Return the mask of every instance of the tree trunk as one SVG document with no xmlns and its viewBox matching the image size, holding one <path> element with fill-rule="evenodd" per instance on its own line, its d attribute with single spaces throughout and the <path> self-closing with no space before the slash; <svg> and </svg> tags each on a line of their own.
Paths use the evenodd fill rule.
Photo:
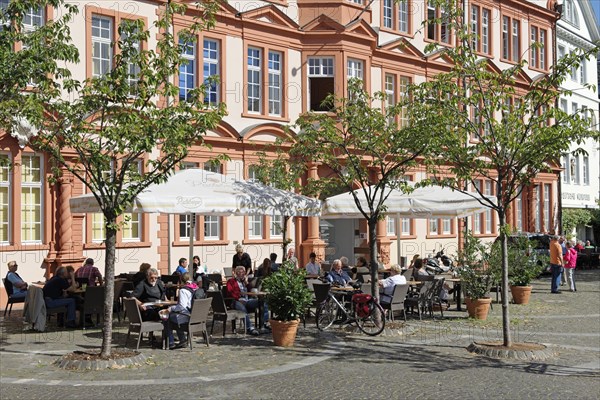
<svg viewBox="0 0 600 400">
<path fill-rule="evenodd" d="M 368 221 L 368 233 L 369 247 L 370 261 L 371 283 L 371 294 L 379 300 L 378 279 L 378 273 L 377 250 L 377 235 L 376 237 L 377 217 L 371 217 Z"/>
<path fill-rule="evenodd" d="M 505 214 L 504 209 L 498 210 L 499 222 L 501 229 L 500 238 L 501 236 L 501 247 L 502 269 L 502 278 L 501 287 L 503 330 L 503 334 L 504 346 L 510 347 L 512 344 L 510 328 L 508 293 L 508 253 L 507 246 L 508 239 L 505 233 Z"/>
<path fill-rule="evenodd" d="M 105 272 L 104 276 L 105 286 L 105 296 L 103 322 L 103 332 L 101 350 L 101 356 L 106 357 L 110 356 L 111 352 L 112 336 L 113 309 L 114 295 L 114 273 L 115 259 L 116 237 L 117 232 L 116 227 L 116 218 L 107 219 L 105 227 L 106 228 L 105 255 Z"/>
<path fill-rule="evenodd" d="M 287 254 L 288 241 L 287 234 L 287 228 L 288 222 L 290 218 L 289 216 L 283 216 L 282 219 L 282 249 L 283 253 L 282 258 L 282 265 L 285 260 L 286 260 Z"/>
</svg>

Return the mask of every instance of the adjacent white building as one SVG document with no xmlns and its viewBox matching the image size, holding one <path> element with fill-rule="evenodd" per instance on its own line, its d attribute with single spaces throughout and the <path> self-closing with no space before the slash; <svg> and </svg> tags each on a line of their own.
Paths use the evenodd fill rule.
<svg viewBox="0 0 600 400">
<path fill-rule="evenodd" d="M 593 208 L 598 207 L 597 201 L 600 197 L 600 143 L 589 138 L 581 147 L 585 149 L 588 154 L 566 154 L 562 156 L 561 191 L 562 209 L 585 208 Z M 557 38 L 556 57 L 561 57 L 579 48 L 590 49 L 600 38 L 599 27 L 590 0 L 562 0 L 562 16 L 557 23 L 556 34 Z M 587 89 L 584 85 L 598 83 L 598 65 L 597 60 L 591 59 L 584 62 L 579 69 L 573 69 L 569 77 L 565 82 L 563 88 L 572 91 L 571 95 L 562 97 L 559 101 L 559 107 L 565 111 L 572 113 L 578 112 L 591 119 L 592 128 L 598 131 L 599 101 L 597 86 L 595 90 Z M 574 233 L 578 239 L 596 241 L 600 238 L 593 238 L 591 227 L 578 226 L 576 232 L 564 232 L 568 234 Z M 574 144 L 570 150 L 573 151 L 580 147 Z"/>
</svg>

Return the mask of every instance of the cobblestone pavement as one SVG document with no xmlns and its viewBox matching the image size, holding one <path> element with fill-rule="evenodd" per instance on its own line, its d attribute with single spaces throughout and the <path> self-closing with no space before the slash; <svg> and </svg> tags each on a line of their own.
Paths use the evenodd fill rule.
<svg viewBox="0 0 600 400">
<path fill-rule="evenodd" d="M 501 305 L 497 303 L 486 322 L 467 320 L 465 312 L 445 312 L 445 319 L 409 319 L 408 324 L 396 323 L 380 337 L 371 338 L 347 328 L 337 328 L 320 334 L 309 320 L 306 329 L 300 329 L 297 346 L 291 350 L 272 347 L 270 335 L 256 337 L 227 334 L 224 339 L 217 330 L 208 349 L 199 338 L 192 352 L 186 349 L 167 351 L 152 349 L 144 342 L 141 350 L 148 358 L 143 366 L 101 371 L 67 371 L 58 369 L 51 364 L 59 356 L 74 350 L 98 348 L 101 334 L 97 329 L 65 332 L 52 329 L 43 334 L 24 331 L 18 316 L 0 321 L 0 399 L 99 398 L 224 398 L 307 399 L 402 398 L 425 399 L 445 397 L 521 399 L 525 398 L 600 399 L 600 270 L 577 271 L 578 293 L 549 294 L 550 281 L 546 278 L 535 282 L 531 303 L 526 306 L 510 305 L 513 340 L 543 343 L 556 350 L 557 357 L 541 362 L 512 360 L 502 361 L 469 354 L 464 348 L 474 340 L 498 340 L 502 338 Z M 126 332 L 126 324 L 116 326 L 114 337 L 115 345 L 122 346 Z"/>
</svg>

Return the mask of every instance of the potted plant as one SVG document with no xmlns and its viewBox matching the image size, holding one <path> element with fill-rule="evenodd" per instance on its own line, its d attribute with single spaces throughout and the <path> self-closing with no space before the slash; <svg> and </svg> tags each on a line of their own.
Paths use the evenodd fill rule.
<svg viewBox="0 0 600 400">
<path fill-rule="evenodd" d="M 515 237 L 509 244 L 508 249 L 508 264 L 509 284 L 514 304 L 528 304 L 530 297 L 532 288 L 530 284 L 532 280 L 538 276 L 542 272 L 544 259 L 543 258 L 548 256 L 537 255 L 531 250 L 536 247 L 525 237 Z"/>
<path fill-rule="evenodd" d="M 295 270 L 294 266 L 291 262 L 285 261 L 279 270 L 263 280 L 262 287 L 267 293 L 266 297 L 266 301 L 273 317 L 270 321 L 275 346 L 293 347 L 300 318 L 312 302 L 312 294 L 305 282 L 305 269 Z"/>
<path fill-rule="evenodd" d="M 481 243 L 479 239 L 474 237 L 469 230 L 465 235 L 464 246 L 458 253 L 457 261 L 459 266 L 458 270 L 458 274 L 461 279 L 461 284 L 469 317 L 483 320 L 487 319 L 487 317 L 491 303 L 491 299 L 488 295 L 492 280 L 491 273 L 484 268 L 483 258 L 487 253 L 487 249 L 485 245 Z"/>
</svg>

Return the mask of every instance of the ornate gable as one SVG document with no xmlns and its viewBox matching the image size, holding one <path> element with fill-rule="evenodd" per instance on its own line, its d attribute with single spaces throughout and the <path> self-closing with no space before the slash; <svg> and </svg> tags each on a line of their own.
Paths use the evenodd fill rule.
<svg viewBox="0 0 600 400">
<path fill-rule="evenodd" d="M 420 58 L 424 56 L 422 52 L 413 45 L 405 38 L 400 38 L 380 46 L 380 49 L 403 54 L 411 56 Z"/>
<path fill-rule="evenodd" d="M 282 26 L 293 29 L 298 29 L 298 24 L 290 18 L 284 13 L 280 9 L 273 5 L 267 5 L 262 7 L 248 11 L 240 13 L 238 14 L 244 18 L 245 18 L 276 25 Z"/>
<path fill-rule="evenodd" d="M 325 15 L 321 15 L 302 27 L 301 29 L 307 32 L 316 31 L 328 31 L 343 32 L 345 29 L 345 27 L 336 21 L 329 17 Z"/>
<path fill-rule="evenodd" d="M 355 20 L 349 23 L 345 26 L 346 32 L 354 33 L 363 36 L 367 36 L 374 39 L 377 39 L 378 35 L 376 31 L 363 19 Z"/>
</svg>

